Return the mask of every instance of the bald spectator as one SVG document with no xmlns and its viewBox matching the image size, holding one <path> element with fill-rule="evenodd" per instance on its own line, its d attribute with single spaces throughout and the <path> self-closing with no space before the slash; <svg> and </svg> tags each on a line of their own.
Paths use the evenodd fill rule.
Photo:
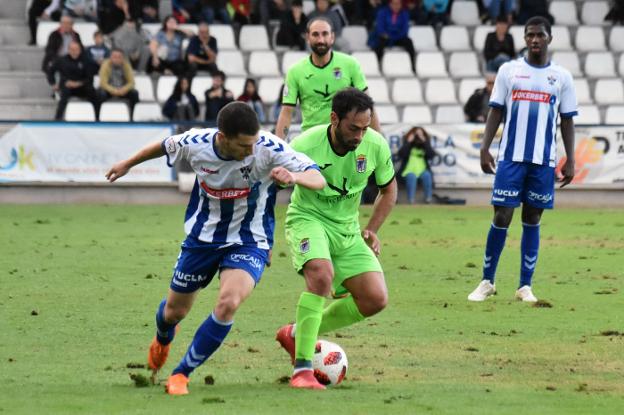
<svg viewBox="0 0 624 415">
<path fill-rule="evenodd" d="M 138 92 L 134 88 L 134 75 L 130 63 L 126 60 L 122 50 L 114 48 L 112 51 L 109 59 L 104 60 L 100 68 L 99 74 L 100 80 L 100 103 L 104 102 L 110 99 L 118 99 L 127 101 L 130 111 L 130 118 L 132 121 L 134 107 L 139 100 Z"/>
<path fill-rule="evenodd" d="M 216 62 L 218 52 L 217 39 L 210 35 L 209 25 L 203 22 L 198 25 L 198 34 L 192 37 L 187 48 L 187 59 L 189 66 L 189 72 L 194 76 L 199 71 L 206 71 L 212 74 L 218 70 Z"/>
<path fill-rule="evenodd" d="M 82 43 L 79 34 L 73 30 L 73 19 L 69 16 L 62 16 L 60 22 L 59 28 L 50 34 L 45 49 L 44 58 L 42 64 L 42 69 L 44 73 L 47 73 L 51 65 L 58 58 L 67 55 L 69 46 L 72 41 L 76 41 L 82 47 Z"/>
</svg>

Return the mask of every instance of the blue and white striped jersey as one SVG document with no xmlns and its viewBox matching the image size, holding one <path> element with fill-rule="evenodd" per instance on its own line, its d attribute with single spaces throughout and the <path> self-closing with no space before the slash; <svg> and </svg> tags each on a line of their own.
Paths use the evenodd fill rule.
<svg viewBox="0 0 624 415">
<path fill-rule="evenodd" d="M 221 245 L 239 244 L 268 249 L 272 246 L 274 227 L 274 207 L 277 189 L 270 176 L 271 169 L 280 166 L 294 172 L 300 172 L 312 168 L 317 168 L 314 162 L 306 156 L 293 150 L 287 143 L 269 132 L 261 131 L 252 155 L 241 161 L 221 158 L 214 146 L 218 129 L 192 129 L 184 133 L 168 137 L 161 143 L 170 167 L 178 159 L 182 158 L 188 161 L 196 174 L 196 181 L 187 207 L 184 226 L 186 234 L 203 242 Z"/>
<path fill-rule="evenodd" d="M 554 167 L 556 163 L 556 139 L 557 117 L 568 118 L 577 115 L 577 103 L 575 90 L 571 74 L 564 68 L 551 62 L 542 67 L 531 66 L 524 57 L 506 63 L 500 67 L 490 99 L 489 106 L 505 109 L 505 122 L 501 142 L 499 148 L 498 160 L 525 162 Z"/>
</svg>

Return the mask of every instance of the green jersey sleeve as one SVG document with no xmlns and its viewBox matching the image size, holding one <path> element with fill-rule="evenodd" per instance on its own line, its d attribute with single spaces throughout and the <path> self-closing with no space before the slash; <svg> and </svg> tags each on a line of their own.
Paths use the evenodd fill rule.
<svg viewBox="0 0 624 415">
<path fill-rule="evenodd" d="M 391 182 L 395 175 L 394 166 L 392 160 L 391 152 L 388 144 L 384 137 L 380 135 L 378 149 L 376 153 L 376 158 L 377 156 L 375 171 L 374 170 L 376 184 L 381 187 L 388 185 Z"/>
<path fill-rule="evenodd" d="M 365 76 L 363 72 L 357 59 L 352 58 L 352 68 L 351 72 L 352 76 L 352 86 L 362 91 L 367 90 L 367 84 Z"/>
<path fill-rule="evenodd" d="M 287 72 L 286 76 L 284 89 L 282 99 L 282 104 L 296 106 L 299 95 L 299 86 L 297 81 L 299 77 L 298 74 L 299 73 L 297 64 L 290 68 Z"/>
</svg>

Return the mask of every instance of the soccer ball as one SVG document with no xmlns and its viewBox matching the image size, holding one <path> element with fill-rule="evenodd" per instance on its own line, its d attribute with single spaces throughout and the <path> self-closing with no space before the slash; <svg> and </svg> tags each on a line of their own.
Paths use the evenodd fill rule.
<svg viewBox="0 0 624 415">
<path fill-rule="evenodd" d="M 324 340 L 319 340 L 316 344 L 315 351 L 312 362 L 315 377 L 321 384 L 334 386 L 340 384 L 344 378 L 346 374 L 348 366 L 348 362 L 346 354 L 340 346 L 332 342 Z"/>
</svg>

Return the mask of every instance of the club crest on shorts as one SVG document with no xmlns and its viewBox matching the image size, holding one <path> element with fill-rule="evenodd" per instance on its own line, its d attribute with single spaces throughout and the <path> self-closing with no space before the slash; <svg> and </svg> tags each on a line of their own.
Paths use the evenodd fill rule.
<svg viewBox="0 0 624 415">
<path fill-rule="evenodd" d="M 310 251 L 310 242 L 308 238 L 305 238 L 301 240 L 300 245 L 300 252 L 304 254 Z"/>
<path fill-rule="evenodd" d="M 367 163 L 365 154 L 361 154 L 357 156 L 356 161 L 356 170 L 358 173 L 362 173 L 366 171 Z"/>
<path fill-rule="evenodd" d="M 340 80 L 342 77 L 342 73 L 341 68 L 337 67 L 335 68 L 333 68 L 333 74 L 336 80 Z"/>
</svg>

